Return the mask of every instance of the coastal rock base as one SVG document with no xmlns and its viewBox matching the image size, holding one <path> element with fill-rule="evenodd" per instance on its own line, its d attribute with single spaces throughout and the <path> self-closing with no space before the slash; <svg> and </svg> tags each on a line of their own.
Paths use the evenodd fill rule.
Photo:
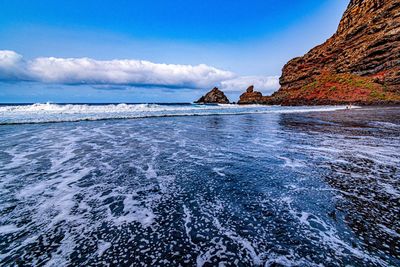
<svg viewBox="0 0 400 267">
<path fill-rule="evenodd" d="M 286 90 L 281 89 L 270 97 L 269 103 L 273 104 L 290 105 L 327 105 L 348 104 L 371 105 L 377 104 L 381 105 L 400 104 L 400 96 L 398 93 L 391 91 L 388 87 L 377 82 L 373 79 L 368 77 L 362 77 L 352 74 L 339 74 L 325 73 L 314 77 L 312 81 L 299 88 L 286 89 Z"/>
</svg>

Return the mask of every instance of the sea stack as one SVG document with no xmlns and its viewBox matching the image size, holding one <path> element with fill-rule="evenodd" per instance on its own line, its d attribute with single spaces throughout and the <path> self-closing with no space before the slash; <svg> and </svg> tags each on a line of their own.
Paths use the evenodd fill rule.
<svg viewBox="0 0 400 267">
<path fill-rule="evenodd" d="M 281 88 L 272 97 L 275 104 L 300 105 L 353 103 L 364 104 L 383 104 L 400 103 L 400 0 L 351 0 L 341 20 L 336 33 L 324 43 L 314 48 L 305 55 L 291 60 L 284 67 L 280 80 Z"/>
<path fill-rule="evenodd" d="M 270 97 L 266 96 L 263 96 L 261 92 L 255 91 L 254 90 L 254 86 L 252 85 L 247 88 L 246 92 L 241 95 L 239 100 L 238 103 L 239 104 L 268 104 L 270 100 Z"/>
<path fill-rule="evenodd" d="M 213 89 L 204 96 L 203 96 L 198 100 L 194 103 L 203 104 L 228 104 L 230 103 L 228 98 L 227 98 L 223 92 L 216 87 L 213 88 Z"/>
</svg>

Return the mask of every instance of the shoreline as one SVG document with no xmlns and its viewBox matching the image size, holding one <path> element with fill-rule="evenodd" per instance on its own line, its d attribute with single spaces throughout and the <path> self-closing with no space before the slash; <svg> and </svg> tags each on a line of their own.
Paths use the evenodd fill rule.
<svg viewBox="0 0 400 267">
<path fill-rule="evenodd" d="M 248 105 L 193 105 L 189 104 L 178 106 L 168 106 L 156 105 L 152 106 L 140 105 L 97 105 L 93 106 L 87 105 L 61 105 L 51 104 L 53 105 L 21 106 L 0 107 L 0 125 L 34 124 L 45 123 L 50 123 L 109 120 L 137 119 L 150 118 L 177 117 L 223 116 L 228 115 L 233 116 L 255 114 L 281 114 L 298 113 L 325 112 L 341 110 L 347 110 L 345 106 L 318 106 L 288 107 L 282 106 Z M 353 109 L 359 108 L 354 105 Z"/>
</svg>

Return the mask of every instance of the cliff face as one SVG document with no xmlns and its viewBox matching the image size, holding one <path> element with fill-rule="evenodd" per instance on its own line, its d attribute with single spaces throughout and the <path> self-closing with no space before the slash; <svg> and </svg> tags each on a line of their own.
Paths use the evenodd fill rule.
<svg viewBox="0 0 400 267">
<path fill-rule="evenodd" d="M 305 55 L 291 60 L 284 67 L 280 82 L 281 86 L 280 90 L 273 94 L 274 102 L 278 104 L 323 104 L 353 102 L 371 104 L 381 102 L 400 102 L 400 0 L 351 0 L 342 18 L 336 33 L 323 44 L 314 48 Z"/>
<path fill-rule="evenodd" d="M 214 88 L 204 96 L 203 96 L 198 100 L 194 103 L 207 104 L 228 104 L 230 103 L 228 99 L 223 92 L 216 87 Z"/>
</svg>

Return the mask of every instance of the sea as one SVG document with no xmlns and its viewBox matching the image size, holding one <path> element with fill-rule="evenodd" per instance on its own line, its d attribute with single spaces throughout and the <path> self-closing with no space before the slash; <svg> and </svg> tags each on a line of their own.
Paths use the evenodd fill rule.
<svg viewBox="0 0 400 267">
<path fill-rule="evenodd" d="M 6 104 L 0 105 L 0 266 L 400 266 L 400 107 L 367 107 L 319 106 L 303 107 L 173 104 Z"/>
</svg>

